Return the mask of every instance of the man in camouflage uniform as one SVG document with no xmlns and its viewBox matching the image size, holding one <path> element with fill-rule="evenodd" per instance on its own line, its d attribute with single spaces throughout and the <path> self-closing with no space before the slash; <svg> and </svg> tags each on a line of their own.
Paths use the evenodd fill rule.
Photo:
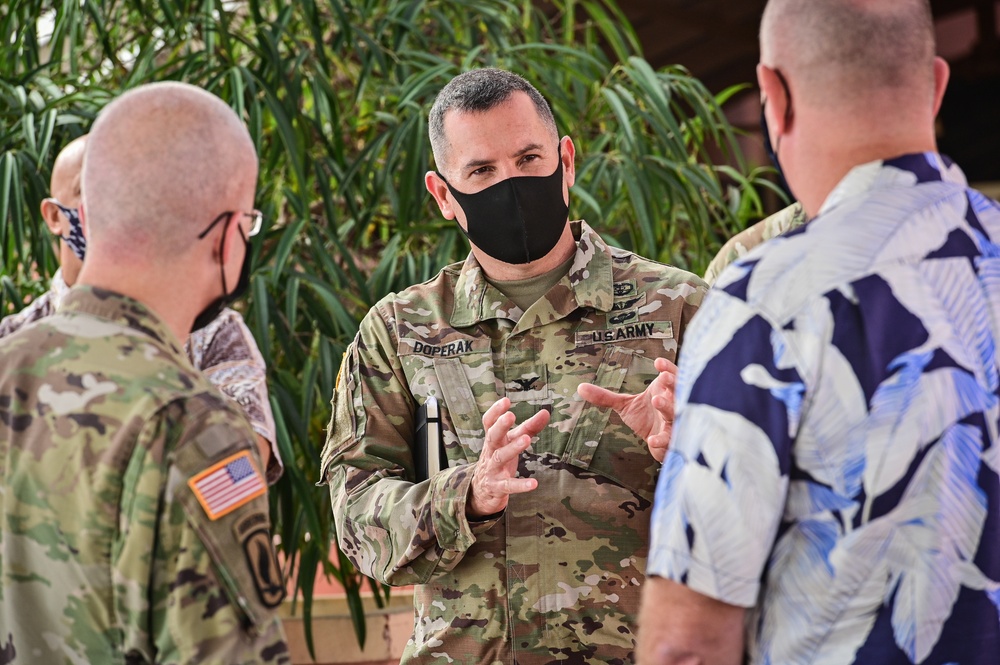
<svg viewBox="0 0 1000 665">
<path fill-rule="evenodd" d="M 666 359 L 674 360 L 684 331 L 706 289 L 699 277 L 608 246 L 585 222 L 567 222 L 568 188 L 574 183 L 574 146 L 570 137 L 559 138 L 548 103 L 525 80 L 507 72 L 487 68 L 461 74 L 441 91 L 430 113 L 430 137 L 439 171 L 426 174 L 426 184 L 446 218 L 455 219 L 473 244 L 467 261 L 444 268 L 433 280 L 387 296 L 369 312 L 346 356 L 333 401 L 333 416 L 322 460 L 322 476 L 329 485 L 339 545 L 362 572 L 393 585 L 415 584 L 415 626 L 402 663 L 627 663 L 633 660 L 639 592 L 646 560 L 649 512 L 662 451 L 654 451 L 628 429 L 618 412 L 584 402 L 575 392 L 582 381 L 616 391 L 643 392 L 651 383 L 668 384 L 673 380 Z M 414 458 L 416 411 L 432 396 L 440 402 L 447 468 L 418 481 Z"/>
<path fill-rule="evenodd" d="M 711 262 L 706 270 L 704 279 L 711 286 L 727 266 L 746 255 L 755 247 L 772 238 L 805 224 L 807 219 L 801 204 L 795 203 L 766 218 L 735 235 L 726 242 Z"/>
<path fill-rule="evenodd" d="M 203 372 L 222 393 L 240 404 L 257 436 L 257 441 L 265 464 L 268 483 L 273 485 L 283 473 L 283 464 L 277 447 L 274 420 L 268 397 L 265 363 L 251 333 L 239 313 L 226 307 L 215 319 L 202 329 L 193 331 L 184 341 L 184 350 L 194 366 Z M 36 298 L 25 309 L 0 319 L 0 338 L 10 335 L 24 326 L 54 313 L 64 297 L 75 283 L 82 267 L 86 249 L 85 237 L 79 217 L 82 169 L 87 135 L 70 142 L 59 154 L 54 163 L 50 183 L 50 197 L 42 200 L 41 215 L 52 235 L 60 240 L 57 251 L 60 267 L 53 277 L 48 291 Z"/>
<path fill-rule="evenodd" d="M 84 167 L 83 212 L 89 222 L 87 262 L 58 312 L 0 341 L 0 663 L 288 663 L 283 631 L 274 609 L 284 594 L 273 551 L 261 460 L 246 420 L 186 359 L 179 344 L 201 311 L 214 307 L 239 279 L 257 217 L 250 213 L 258 164 L 248 132 L 222 100 L 185 84 L 168 83 L 139 87 L 106 107 L 93 127 Z"/>
</svg>

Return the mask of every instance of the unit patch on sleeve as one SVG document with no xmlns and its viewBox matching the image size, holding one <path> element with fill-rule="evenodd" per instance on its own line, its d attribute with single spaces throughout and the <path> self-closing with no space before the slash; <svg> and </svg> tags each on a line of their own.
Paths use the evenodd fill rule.
<svg viewBox="0 0 1000 665">
<path fill-rule="evenodd" d="M 248 450 L 244 450 L 221 461 L 188 480 L 188 484 L 208 516 L 213 521 L 233 511 L 266 492 L 266 484 L 263 477 L 254 464 Z"/>
<path fill-rule="evenodd" d="M 285 596 L 285 589 L 280 568 L 277 561 L 266 516 L 261 512 L 242 520 L 237 524 L 235 530 L 237 538 L 241 543 L 261 602 L 267 607 L 272 608 L 277 606 Z"/>
</svg>

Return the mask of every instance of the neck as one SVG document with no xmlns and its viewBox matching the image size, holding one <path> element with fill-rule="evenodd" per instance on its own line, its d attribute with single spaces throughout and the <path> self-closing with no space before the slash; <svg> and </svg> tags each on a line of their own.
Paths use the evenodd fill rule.
<svg viewBox="0 0 1000 665">
<path fill-rule="evenodd" d="M 576 242 L 573 236 L 571 225 L 567 223 L 559 240 L 556 245 L 546 256 L 526 264 L 511 264 L 496 260 L 472 245 L 472 252 L 481 266 L 488 279 L 495 281 L 509 281 L 530 279 L 550 272 L 569 260 L 576 253 Z"/>
<path fill-rule="evenodd" d="M 794 189 L 809 218 L 815 217 L 827 198 L 849 171 L 857 166 L 878 160 L 890 159 L 900 155 L 936 150 L 932 119 L 915 122 L 900 122 L 891 128 L 885 124 L 885 118 L 898 119 L 898 111 L 880 115 L 869 111 L 861 120 L 858 114 L 850 114 L 845 121 L 844 114 L 815 114 L 814 119 L 800 117 L 800 130 L 792 142 L 798 142 L 794 153 L 803 156 L 796 170 L 798 176 Z M 784 154 L 787 145 L 787 139 L 781 147 Z"/>
<path fill-rule="evenodd" d="M 75 285 L 82 267 L 82 263 L 71 250 L 67 250 L 68 256 L 63 256 L 60 262 L 61 271 L 63 279 L 67 286 L 71 287 Z"/>
<path fill-rule="evenodd" d="M 120 261 L 110 262 L 88 255 L 88 260 L 80 271 L 76 283 L 112 291 L 139 301 L 151 310 L 170 330 L 182 345 L 189 335 L 196 314 L 190 296 L 193 291 L 183 278 L 178 278 L 184 270 L 171 271 L 169 275 L 159 274 L 147 264 L 138 265 Z"/>
</svg>

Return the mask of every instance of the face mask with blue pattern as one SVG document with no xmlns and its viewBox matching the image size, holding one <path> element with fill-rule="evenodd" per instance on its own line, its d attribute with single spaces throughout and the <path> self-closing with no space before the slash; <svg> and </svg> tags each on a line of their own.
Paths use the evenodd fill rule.
<svg viewBox="0 0 1000 665">
<path fill-rule="evenodd" d="M 86 239 L 83 232 L 78 209 L 66 207 L 52 198 L 52 201 L 68 219 L 70 224 L 70 231 L 68 235 L 61 235 L 62 240 L 66 242 L 75 255 L 82 261 L 86 252 Z"/>
</svg>

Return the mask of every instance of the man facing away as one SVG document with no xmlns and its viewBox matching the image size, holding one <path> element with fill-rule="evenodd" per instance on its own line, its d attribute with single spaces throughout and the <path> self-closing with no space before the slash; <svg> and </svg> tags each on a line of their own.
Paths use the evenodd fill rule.
<svg viewBox="0 0 1000 665">
<path fill-rule="evenodd" d="M 647 580 L 640 620 L 640 663 L 741 663 L 746 648 L 753 663 L 995 663 L 1000 650 L 1000 481 L 998 323 L 1000 316 L 1000 206 L 968 187 L 959 168 L 935 150 L 934 119 L 947 83 L 948 65 L 934 55 L 933 25 L 928 0 L 770 0 L 763 15 L 758 76 L 769 129 L 789 184 L 811 222 L 767 243 L 726 271 L 706 299 L 689 331 L 677 381 L 677 421 L 658 485 Z"/>
<path fill-rule="evenodd" d="M 246 128 L 221 100 L 191 85 L 164 83 L 139 87 L 106 106 L 93 126 L 84 163 L 81 215 L 88 224 L 88 258 L 57 312 L 0 341 L 0 652 L 3 662 L 254 663 L 288 662 L 283 633 L 274 609 L 284 594 L 271 541 L 265 480 L 253 433 L 242 414 L 189 363 L 179 344 L 199 319 L 211 318 L 247 275 L 248 237 L 259 231 L 259 214 L 252 210 L 258 161 Z"/>
<path fill-rule="evenodd" d="M 275 427 L 266 384 L 266 367 L 253 337 L 239 313 L 227 307 L 215 318 L 183 339 L 185 351 L 194 366 L 200 370 L 226 395 L 238 403 L 247 416 L 255 432 L 266 469 L 269 484 L 276 482 L 284 469 L 277 446 Z M 54 161 L 50 184 L 50 197 L 42 200 L 41 215 L 53 237 L 58 238 L 57 251 L 60 267 L 53 277 L 49 289 L 23 309 L 0 320 L 0 339 L 12 334 L 24 326 L 52 314 L 71 287 L 76 283 L 86 252 L 86 239 L 79 213 L 81 193 L 81 179 L 87 136 L 83 135 L 67 144 Z"/>
<path fill-rule="evenodd" d="M 548 103 L 526 80 L 503 70 L 485 69 L 462 73 L 441 90 L 429 115 L 429 131 L 438 171 L 426 174 L 425 183 L 446 219 L 455 219 L 472 244 L 467 261 L 444 268 L 434 279 L 382 299 L 368 314 L 347 353 L 333 401 L 333 416 L 322 460 L 322 476 L 329 485 L 339 545 L 360 570 L 385 583 L 416 586 L 414 631 L 403 656 L 403 663 L 626 663 L 634 661 L 635 621 L 647 550 L 649 509 L 662 452 L 631 433 L 618 413 L 584 403 L 575 393 L 583 380 L 607 389 L 641 392 L 653 381 L 673 380 L 666 359 L 673 359 L 706 287 L 697 276 L 610 247 L 584 222 L 568 222 L 568 190 L 573 185 L 575 146 L 569 137 L 560 138 Z M 415 412 L 431 397 L 440 402 L 446 468 L 424 480 L 415 472 Z M 655 358 L 666 371 L 659 380 Z"/>
</svg>

